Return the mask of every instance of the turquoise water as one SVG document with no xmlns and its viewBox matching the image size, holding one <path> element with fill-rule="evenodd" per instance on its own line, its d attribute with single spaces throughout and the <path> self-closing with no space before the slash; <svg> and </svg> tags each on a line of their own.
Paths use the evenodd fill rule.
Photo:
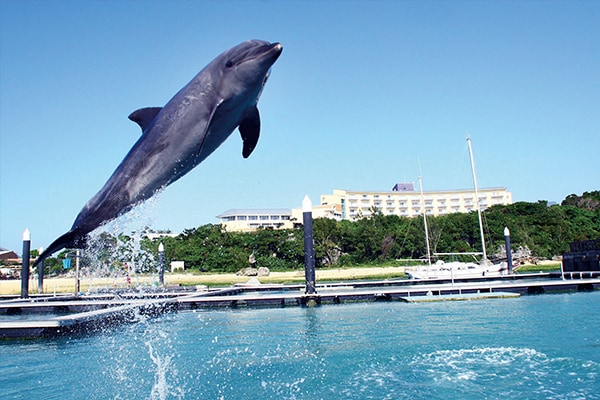
<svg viewBox="0 0 600 400">
<path fill-rule="evenodd" d="M 513 299 L 494 299 L 478 301 L 410 304 L 394 302 L 343 304 L 308 308 L 291 308 L 201 311 L 166 315 L 90 336 L 67 339 L 0 343 L 0 399 L 44 398 L 49 399 L 347 399 L 600 399 L 600 292 L 530 296 Z"/>
</svg>

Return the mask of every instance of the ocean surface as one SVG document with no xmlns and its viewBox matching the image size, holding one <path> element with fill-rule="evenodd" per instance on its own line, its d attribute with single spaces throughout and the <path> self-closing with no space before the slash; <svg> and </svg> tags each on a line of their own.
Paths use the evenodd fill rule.
<svg viewBox="0 0 600 400">
<path fill-rule="evenodd" d="M 49 340 L 0 342 L 0 399 L 387 399 L 600 399 L 600 292 L 541 295 L 509 299 L 409 304 L 397 302 L 360 303 L 303 308 L 298 307 L 263 309 L 217 310 L 176 313 L 117 327 L 89 336 Z"/>
</svg>

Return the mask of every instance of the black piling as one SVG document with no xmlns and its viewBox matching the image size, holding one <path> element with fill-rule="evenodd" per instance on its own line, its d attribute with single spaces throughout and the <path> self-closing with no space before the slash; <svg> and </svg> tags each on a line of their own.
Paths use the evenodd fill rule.
<svg viewBox="0 0 600 400">
<path fill-rule="evenodd" d="M 304 236 L 305 269 L 306 289 L 306 294 L 316 294 L 316 283 L 315 260 L 314 246 L 313 229 L 312 204 L 308 196 L 305 196 L 303 203 L 303 214 Z"/>
<path fill-rule="evenodd" d="M 38 294 L 39 294 L 43 293 L 43 289 L 44 269 L 44 260 L 43 260 L 38 263 L 38 288 L 37 290 Z M 40 247 L 38 254 L 42 254 L 43 252 L 43 247 Z"/>
<path fill-rule="evenodd" d="M 30 233 L 27 228 L 23 233 L 23 245 L 22 258 L 21 281 L 21 298 L 27 298 L 29 289 L 29 278 L 30 256 Z"/>
<path fill-rule="evenodd" d="M 162 242 L 161 242 L 158 247 L 158 272 L 159 284 L 160 286 L 164 286 L 164 246 Z"/>
<path fill-rule="evenodd" d="M 510 234 L 508 227 L 505 227 L 504 231 L 505 243 L 506 252 L 507 258 L 507 262 L 508 274 L 512 274 L 513 270 L 512 251 L 511 249 Z"/>
</svg>

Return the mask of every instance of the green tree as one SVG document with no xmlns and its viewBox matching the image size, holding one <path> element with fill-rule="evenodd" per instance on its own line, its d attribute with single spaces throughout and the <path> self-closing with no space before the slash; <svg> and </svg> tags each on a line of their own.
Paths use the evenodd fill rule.
<svg viewBox="0 0 600 400">
<path fill-rule="evenodd" d="M 550 257 L 568 251 L 569 242 L 600 238 L 600 210 L 593 204 L 600 196 L 600 191 L 586 192 L 581 196 L 569 195 L 561 205 L 549 206 L 546 201 L 528 202 L 492 206 L 483 212 L 488 254 L 492 254 L 504 241 L 504 227 L 510 228 L 513 247 L 528 246 L 537 257 Z M 250 265 L 249 258 L 253 253 L 258 266 L 265 266 L 273 270 L 294 269 L 301 268 L 304 260 L 302 228 L 284 230 L 260 229 L 254 232 L 227 232 L 219 225 L 210 224 L 184 231 L 180 236 L 161 239 L 165 246 L 166 263 L 175 260 L 185 261 L 186 268 L 218 272 L 235 272 Z M 355 221 L 323 219 L 314 219 L 314 236 L 316 263 L 318 267 L 385 262 L 396 259 L 418 259 L 427 256 L 423 217 L 410 218 L 384 214 L 378 209 L 372 208 L 368 216 Z M 432 252 L 446 253 L 480 252 L 481 244 L 477 213 L 471 212 L 428 217 L 429 235 Z M 98 259 L 117 264 L 141 251 L 151 254 L 145 262 L 153 269 L 159 241 L 143 241 L 138 249 L 129 237 L 122 235 L 117 238 L 108 235 L 101 238 L 96 250 Z M 55 269 L 62 267 L 63 254 L 58 257 Z"/>
<path fill-rule="evenodd" d="M 600 191 L 593 191 L 591 192 L 585 192 L 580 196 L 573 194 L 566 197 L 560 205 L 567 206 L 571 206 L 588 210 L 593 211 L 600 210 Z"/>
<path fill-rule="evenodd" d="M 336 264 L 342 252 L 341 235 L 341 228 L 339 222 L 329 218 L 319 218 L 314 220 L 314 238 L 316 265 L 321 266 L 330 267 Z"/>
</svg>

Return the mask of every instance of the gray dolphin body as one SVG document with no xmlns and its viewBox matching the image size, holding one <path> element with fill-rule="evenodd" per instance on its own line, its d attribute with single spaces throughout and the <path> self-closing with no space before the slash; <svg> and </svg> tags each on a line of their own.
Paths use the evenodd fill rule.
<svg viewBox="0 0 600 400">
<path fill-rule="evenodd" d="M 56 239 L 35 261 L 34 266 L 61 248 L 81 247 L 91 231 L 127 212 L 162 189 L 183 176 L 200 163 L 221 145 L 238 126 L 243 140 L 242 157 L 247 158 L 256 146 L 259 137 L 260 121 L 257 103 L 271 68 L 282 52 L 281 44 L 255 40 L 242 43 L 222 53 L 203 69 L 162 108 L 143 108 L 132 113 L 129 118 L 140 125 L 143 133 L 104 186 L 83 208 L 77 217 L 70 231 Z"/>
</svg>

